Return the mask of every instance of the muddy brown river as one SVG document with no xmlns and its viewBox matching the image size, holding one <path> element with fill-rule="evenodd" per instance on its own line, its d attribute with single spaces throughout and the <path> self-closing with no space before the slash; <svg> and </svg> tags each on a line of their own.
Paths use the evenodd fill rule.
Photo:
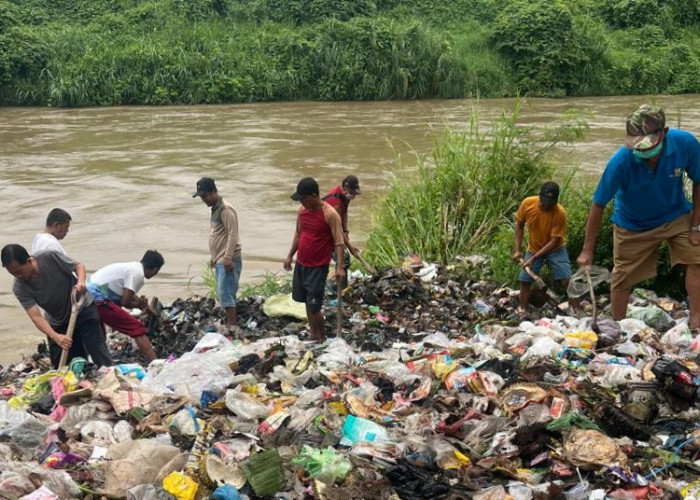
<svg viewBox="0 0 700 500">
<path fill-rule="evenodd" d="M 145 285 L 141 293 L 167 301 L 205 291 L 202 278 L 207 260 L 208 209 L 200 200 L 191 198 L 197 178 L 207 175 L 216 179 L 220 193 L 237 208 L 243 249 L 244 268 L 242 283 L 259 281 L 266 271 L 283 273 L 281 265 L 291 242 L 297 205 L 289 198 L 301 176 L 315 176 L 323 191 L 332 188 L 348 173 L 359 176 L 363 193 L 351 206 L 350 221 L 351 240 L 362 243 L 366 238 L 373 207 L 387 187 L 398 153 L 409 166 L 412 153 L 427 154 L 446 124 L 457 130 L 466 129 L 473 106 L 485 124 L 514 103 L 513 99 L 392 102 L 320 103 L 312 102 L 214 106 L 92 108 L 86 109 L 0 108 L 0 244 L 19 243 L 29 248 L 34 235 L 42 230 L 48 211 L 56 206 L 69 211 L 74 221 L 63 244 L 69 255 L 86 264 L 89 273 L 108 263 L 139 260 L 146 248 L 159 249 L 167 262 L 159 275 Z M 584 139 L 557 152 L 564 167 L 578 167 L 580 178 L 596 180 L 606 161 L 622 141 L 624 117 L 645 99 L 641 97 L 526 100 L 521 111 L 522 122 L 543 128 L 571 107 L 586 113 L 591 129 Z M 31 354 L 41 338 L 12 294 L 12 277 L 0 270 L 0 364 L 19 360 L 22 354 Z M 666 108 L 669 123 L 700 134 L 700 95 L 657 97 L 656 101 Z"/>
</svg>

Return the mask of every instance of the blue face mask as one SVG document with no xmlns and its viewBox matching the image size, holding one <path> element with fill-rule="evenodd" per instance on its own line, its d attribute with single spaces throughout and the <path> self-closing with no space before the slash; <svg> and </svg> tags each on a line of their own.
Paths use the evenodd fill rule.
<svg viewBox="0 0 700 500">
<path fill-rule="evenodd" d="M 636 158 L 641 159 L 649 159 L 657 156 L 660 152 L 662 148 L 663 143 L 661 142 L 655 147 L 649 150 L 645 151 L 633 150 L 633 154 Z"/>
</svg>

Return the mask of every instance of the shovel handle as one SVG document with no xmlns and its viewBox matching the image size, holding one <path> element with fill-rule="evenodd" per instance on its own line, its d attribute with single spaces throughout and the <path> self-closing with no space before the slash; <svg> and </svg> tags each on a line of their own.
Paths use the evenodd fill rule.
<svg viewBox="0 0 700 500">
<path fill-rule="evenodd" d="M 336 278 L 337 292 L 337 314 L 336 323 L 337 321 L 336 334 L 337 338 L 342 338 L 342 322 L 343 318 L 342 313 L 342 284 L 340 278 Z"/>
<path fill-rule="evenodd" d="M 68 339 L 72 339 L 78 314 L 86 299 L 85 294 L 77 298 L 75 289 L 72 290 L 71 297 L 71 313 L 68 326 L 65 334 Z M 66 365 L 69 352 L 69 349 L 64 348 L 62 351 L 58 368 L 59 371 Z"/>
</svg>

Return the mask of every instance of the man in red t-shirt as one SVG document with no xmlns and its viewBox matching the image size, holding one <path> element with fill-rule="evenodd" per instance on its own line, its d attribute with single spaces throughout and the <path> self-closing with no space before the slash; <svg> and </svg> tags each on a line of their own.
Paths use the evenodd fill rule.
<svg viewBox="0 0 700 500">
<path fill-rule="evenodd" d="M 351 244 L 349 240 L 348 222 L 348 212 L 350 203 L 357 195 L 361 194 L 358 177 L 352 175 L 348 175 L 343 179 L 342 183 L 331 190 L 323 199 L 337 211 L 341 218 L 342 227 L 344 242 L 346 249 L 345 254 L 344 269 L 346 273 L 346 277 L 342 283 L 343 287 L 347 285 L 347 273 L 350 266 L 350 255 L 357 257 L 358 253 L 358 249 Z"/>
<path fill-rule="evenodd" d="M 297 253 L 297 261 L 294 268 L 292 297 L 295 301 L 304 302 L 311 332 L 310 339 L 317 342 L 325 341 L 325 322 L 322 310 L 325 285 L 332 253 L 335 250 L 338 257 L 335 274 L 336 280 L 341 281 L 344 277 L 344 244 L 341 219 L 337 212 L 327 203 L 320 199 L 318 183 L 312 178 L 306 177 L 299 182 L 292 199 L 300 202 L 302 206 L 298 211 L 296 229 L 291 248 L 284 262 L 284 270 L 291 271 L 293 256 Z"/>
</svg>

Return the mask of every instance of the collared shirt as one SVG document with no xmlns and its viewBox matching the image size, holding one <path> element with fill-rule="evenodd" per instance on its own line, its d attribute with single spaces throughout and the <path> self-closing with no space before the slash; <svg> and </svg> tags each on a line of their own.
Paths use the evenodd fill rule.
<svg viewBox="0 0 700 500">
<path fill-rule="evenodd" d="M 233 258 L 241 255 L 241 246 L 239 238 L 237 214 L 232 205 L 220 198 L 219 202 L 211 208 L 210 227 L 209 244 L 211 259 L 215 264 L 222 262 L 225 257 Z"/>
<path fill-rule="evenodd" d="M 616 225 L 631 231 L 643 231 L 663 225 L 692 210 L 692 203 L 687 199 L 684 189 L 684 173 L 695 183 L 700 182 L 700 145 L 697 140 L 691 133 L 671 128 L 664 140 L 662 151 L 656 169 L 652 169 L 645 161 L 634 157 L 632 151 L 622 147 L 610 159 L 596 189 L 593 198 L 594 203 L 605 207 L 614 197 L 615 203 L 612 220 Z"/>
</svg>

